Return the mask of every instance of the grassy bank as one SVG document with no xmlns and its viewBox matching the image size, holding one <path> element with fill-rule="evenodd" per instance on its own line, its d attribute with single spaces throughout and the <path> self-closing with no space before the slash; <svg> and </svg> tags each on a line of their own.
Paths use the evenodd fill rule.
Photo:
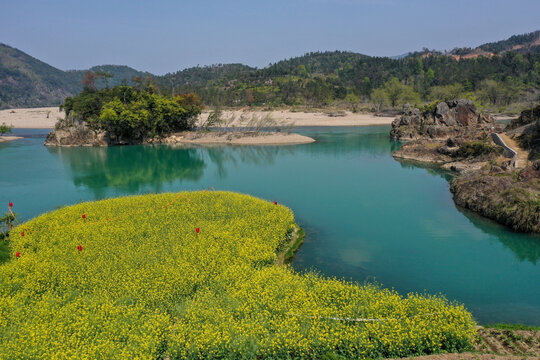
<svg viewBox="0 0 540 360">
<path fill-rule="evenodd" d="M 0 233 L 0 264 L 1 264 L 9 259 L 10 254 L 9 253 L 9 249 L 7 239 L 6 241 Z"/>
<path fill-rule="evenodd" d="M 278 250 L 294 251 L 300 237 L 287 236 L 295 226 L 293 213 L 288 208 L 245 195 L 223 192 L 193 192 L 187 193 L 136 196 L 75 205 L 44 214 L 11 231 L 10 260 L 0 266 L 0 358 L 114 359 L 119 358 L 174 359 L 226 358 L 230 359 L 275 358 L 320 358 L 324 356 L 365 357 L 400 357 L 426 353 L 459 351 L 469 348 L 475 332 L 471 315 L 460 305 L 450 303 L 442 297 L 411 294 L 404 297 L 395 292 L 372 285 L 359 286 L 352 283 L 311 274 L 298 275 L 290 267 L 278 265 Z"/>
<path fill-rule="evenodd" d="M 540 326 L 534 326 L 519 324 L 509 324 L 499 323 L 497 324 L 491 324 L 483 326 L 486 328 L 505 330 L 516 330 L 535 331 L 540 331 Z"/>
<path fill-rule="evenodd" d="M 295 254 L 303 243 L 305 236 L 305 232 L 301 227 L 295 226 L 290 232 L 287 236 L 287 241 L 278 250 L 277 264 L 284 265 L 290 263 L 293 259 Z"/>
</svg>

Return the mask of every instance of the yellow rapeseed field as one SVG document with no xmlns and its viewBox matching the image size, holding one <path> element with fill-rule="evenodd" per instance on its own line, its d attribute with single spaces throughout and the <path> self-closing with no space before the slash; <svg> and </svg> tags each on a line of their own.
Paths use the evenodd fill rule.
<svg viewBox="0 0 540 360">
<path fill-rule="evenodd" d="M 293 214 L 289 208 L 249 196 L 226 192 L 183 192 L 185 193 L 136 196 L 79 204 L 44 214 L 14 229 L 10 237 L 11 260 L 0 266 L 0 359 L 225 359 L 356 358 L 398 356 L 467 349 L 474 335 L 474 322 L 463 306 L 450 303 L 442 297 L 411 294 L 405 297 L 374 285 L 360 285 L 336 279 L 327 279 L 315 274 L 298 275 L 289 267 L 276 265 L 277 250 L 283 248 L 295 226 Z M 384 319 L 380 321 L 352 321 L 355 319 Z"/>
</svg>

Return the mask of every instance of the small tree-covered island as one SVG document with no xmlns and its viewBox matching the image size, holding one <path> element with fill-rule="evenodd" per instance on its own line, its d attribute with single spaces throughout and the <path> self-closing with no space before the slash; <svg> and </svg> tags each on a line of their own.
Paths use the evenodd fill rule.
<svg viewBox="0 0 540 360">
<path fill-rule="evenodd" d="M 228 127 L 235 119 L 222 120 L 219 111 L 215 111 L 203 123 L 197 120 L 204 106 L 195 94 L 184 94 L 168 97 L 159 94 L 156 87 L 151 83 L 140 82 L 135 86 L 122 85 L 98 90 L 93 85 L 87 85 L 79 95 L 72 97 L 68 97 L 60 107 L 65 113 L 65 118 L 60 120 L 53 131 L 46 137 L 45 146 L 101 146 L 157 143 L 172 144 L 235 144 L 240 145 L 297 144 L 313 142 L 311 138 L 290 132 L 289 126 L 277 122 L 270 118 L 258 118 L 254 116 L 250 119 L 240 119 L 237 126 Z M 288 131 L 281 131 L 286 127 Z"/>
</svg>

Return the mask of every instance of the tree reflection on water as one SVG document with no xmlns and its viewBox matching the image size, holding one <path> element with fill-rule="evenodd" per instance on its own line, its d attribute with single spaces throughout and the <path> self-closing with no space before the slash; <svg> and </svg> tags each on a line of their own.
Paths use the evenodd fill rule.
<svg viewBox="0 0 540 360">
<path fill-rule="evenodd" d="M 171 183 L 177 180 L 198 180 L 203 176 L 205 165 L 201 152 L 194 148 L 172 149 L 165 146 L 128 146 L 124 147 L 94 148 L 59 148 L 53 147 L 49 148 L 50 152 L 57 155 L 69 169 L 73 178 L 75 186 L 85 186 L 92 190 L 97 197 L 102 197 L 106 190 L 112 188 L 131 193 L 136 193 L 149 186 L 156 192 L 161 191 L 164 183 Z"/>
</svg>

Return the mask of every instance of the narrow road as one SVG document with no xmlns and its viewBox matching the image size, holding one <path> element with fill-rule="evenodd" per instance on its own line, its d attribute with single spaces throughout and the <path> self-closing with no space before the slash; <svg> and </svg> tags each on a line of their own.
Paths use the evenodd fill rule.
<svg viewBox="0 0 540 360">
<path fill-rule="evenodd" d="M 529 153 L 521 148 L 517 142 L 505 134 L 503 133 L 499 133 L 500 138 L 504 141 L 506 145 L 516 151 L 518 155 L 517 158 L 518 162 L 517 163 L 517 168 L 523 168 L 527 165 Z"/>
</svg>

